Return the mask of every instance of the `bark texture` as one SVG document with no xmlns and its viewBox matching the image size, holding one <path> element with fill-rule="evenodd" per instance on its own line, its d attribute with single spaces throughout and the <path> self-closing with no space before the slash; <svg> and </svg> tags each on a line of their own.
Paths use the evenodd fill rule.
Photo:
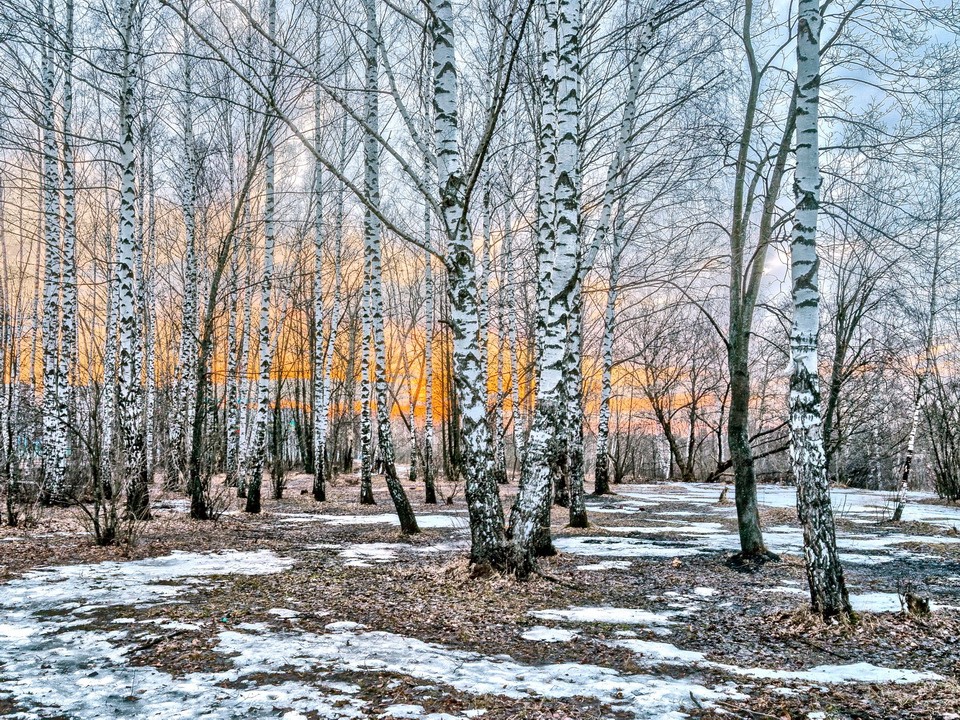
<svg viewBox="0 0 960 720">
<path fill-rule="evenodd" d="M 821 399 L 818 374 L 819 292 L 816 238 L 821 180 L 819 168 L 818 117 L 820 73 L 819 66 L 820 33 L 822 24 L 818 0 L 800 0 L 798 8 L 797 56 L 798 68 L 797 78 L 796 163 L 794 186 L 796 206 L 791 242 L 791 269 L 794 316 L 791 334 L 792 369 L 789 400 L 790 414 L 791 460 L 797 491 L 797 507 L 803 530 L 806 571 L 813 609 L 825 619 L 852 613 L 837 550 L 822 434 Z"/>
</svg>

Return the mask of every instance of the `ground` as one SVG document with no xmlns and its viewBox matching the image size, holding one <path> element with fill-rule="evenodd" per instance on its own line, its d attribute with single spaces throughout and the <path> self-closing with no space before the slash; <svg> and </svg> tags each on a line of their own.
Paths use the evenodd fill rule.
<svg viewBox="0 0 960 720">
<path fill-rule="evenodd" d="M 473 574 L 465 558 L 469 535 L 462 491 L 448 505 L 424 506 L 421 488 L 407 484 L 424 532 L 411 538 L 400 535 L 385 487 L 377 486 L 377 506 L 358 506 L 356 485 L 337 483 L 325 504 L 312 501 L 306 476 L 292 476 L 282 500 L 267 500 L 259 517 L 229 510 L 216 522 L 190 522 L 184 497 L 156 491 L 152 520 L 138 529 L 134 543 L 105 548 L 92 545 L 75 509 L 46 510 L 35 527 L 0 530 L 0 715 L 21 718 L 421 718 L 425 719 L 600 718 L 960 718 L 960 534 L 960 509 L 919 493 L 911 496 L 903 524 L 889 525 L 889 497 L 886 493 L 834 490 L 839 545 L 857 617 L 856 623 L 825 625 L 809 614 L 792 488 L 765 485 L 759 492 L 767 544 L 782 560 L 747 573 L 730 568 L 724 561 L 738 548 L 733 505 L 719 502 L 720 485 L 620 485 L 615 495 L 589 499 L 590 529 L 565 528 L 565 510 L 556 507 L 552 520 L 558 555 L 541 562 L 541 574 L 526 582 Z M 900 598 L 907 592 L 933 600 L 930 615 L 904 613 Z M 504 486 L 505 507 L 516 488 Z"/>
</svg>

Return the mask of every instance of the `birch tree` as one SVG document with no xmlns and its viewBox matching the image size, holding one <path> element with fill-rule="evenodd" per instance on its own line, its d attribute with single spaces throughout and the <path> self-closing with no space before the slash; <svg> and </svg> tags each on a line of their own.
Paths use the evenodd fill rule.
<svg viewBox="0 0 960 720">
<path fill-rule="evenodd" d="M 609 436 L 611 400 L 613 394 L 612 377 L 616 320 L 616 310 L 618 291 L 620 260 L 625 245 L 622 234 L 623 214 L 622 204 L 618 208 L 616 217 L 613 223 L 613 244 L 611 252 L 609 282 L 606 298 L 601 353 L 602 368 L 601 375 L 601 390 L 596 448 L 594 495 L 610 494 L 609 473 Z"/>
<path fill-rule="evenodd" d="M 136 219 L 135 214 L 136 178 L 134 136 L 135 120 L 134 98 L 138 63 L 141 7 L 138 0 L 129 0 L 122 5 L 120 18 L 121 44 L 121 63 L 119 109 L 120 115 L 120 166 L 121 178 L 119 224 L 116 256 L 118 339 L 118 379 L 117 402 L 122 432 L 123 468 L 127 484 L 127 509 L 135 518 L 149 518 L 149 500 L 144 453 L 144 430 L 142 421 L 141 378 L 137 373 L 136 348 L 138 334 L 137 281 L 135 274 Z"/>
<path fill-rule="evenodd" d="M 323 267 L 323 238 L 324 228 L 323 205 L 323 181 L 322 164 L 315 159 L 312 194 L 314 246 L 313 323 L 314 346 L 312 355 L 313 359 L 312 435 L 314 467 L 313 496 L 317 502 L 326 500 L 325 476 L 325 425 L 326 421 L 325 386 L 325 360 L 323 346 L 324 322 Z M 317 147 L 321 146 L 322 91 L 320 83 L 323 61 L 320 5 L 317 1 L 314 8 L 315 20 L 315 68 L 314 115 L 314 142 Z M 334 332 L 331 321 L 331 340 Z"/>
<path fill-rule="evenodd" d="M 486 395 L 479 343 L 479 301 L 477 296 L 476 263 L 466 217 L 468 207 L 467 182 L 461 163 L 458 113 L 459 95 L 451 0 L 432 0 L 430 4 L 433 46 L 434 120 L 437 166 L 442 225 L 446 238 L 445 261 L 453 340 L 454 387 L 461 416 L 461 471 L 464 477 L 471 530 L 471 562 L 503 568 L 506 557 L 506 542 L 502 507 L 491 471 L 491 440 L 486 418 Z"/>
<path fill-rule="evenodd" d="M 62 403 L 64 382 L 61 378 L 61 274 L 62 270 L 60 209 L 61 197 L 60 158 L 56 139 L 55 68 L 56 38 L 60 35 L 56 23 L 54 1 L 49 0 L 43 15 L 44 40 L 41 48 L 42 56 L 41 80 L 42 86 L 42 139 L 44 262 L 43 297 L 43 435 L 45 495 L 52 500 L 63 501 L 66 489 L 64 471 L 66 432 Z"/>
<path fill-rule="evenodd" d="M 567 470 L 567 422 L 577 422 L 568 417 L 563 378 L 568 340 L 569 296 L 578 268 L 580 212 L 579 173 L 580 155 L 578 125 L 580 108 L 578 91 L 580 7 L 579 0 L 545 0 L 545 16 L 548 29 L 544 41 L 544 73 L 547 89 L 555 94 L 556 118 L 548 103 L 541 119 L 542 147 L 546 148 L 541 173 L 552 175 L 546 194 L 549 209 L 541 211 L 541 223 L 551 225 L 542 232 L 541 241 L 549 258 L 548 267 L 541 269 L 540 279 L 549 289 L 543 332 L 536 403 L 517 499 L 511 521 L 512 530 L 511 569 L 520 578 L 526 577 L 534 570 L 535 554 L 544 552 L 544 536 L 549 536 L 549 516 L 544 514 L 544 506 L 549 510 L 551 484 Z"/>
<path fill-rule="evenodd" d="M 266 147 L 264 155 L 264 219 L 263 264 L 261 281 L 258 337 L 259 353 L 259 375 L 257 383 L 257 408 L 248 465 L 245 511 L 249 513 L 259 513 L 261 509 L 261 494 L 262 474 L 266 450 L 266 429 L 270 407 L 270 384 L 273 355 L 270 320 L 276 234 L 275 206 L 276 202 L 275 178 L 276 156 L 275 144 L 276 136 L 275 120 L 269 109 L 266 120 Z M 273 98 L 277 88 L 278 68 L 276 45 L 271 41 L 268 46 L 269 95 Z M 276 38 L 277 12 L 276 0 L 268 0 L 268 38 Z"/>
<path fill-rule="evenodd" d="M 62 451 L 66 453 L 70 446 L 67 434 L 67 429 L 74 404 L 72 381 L 76 379 L 78 355 L 78 303 L 76 257 L 77 223 L 73 111 L 74 99 L 74 0 L 66 0 L 63 51 L 62 166 L 63 215 L 63 248 L 61 272 L 61 340 L 59 368 L 59 402 Z"/>
<path fill-rule="evenodd" d="M 432 265 L 433 261 L 431 251 L 424 251 L 424 270 L 425 300 L 424 305 L 425 327 L 424 369 L 425 377 L 425 413 L 422 468 L 424 478 L 425 504 L 437 504 L 433 456 L 434 432 L 434 377 L 433 366 L 434 324 L 434 298 L 435 292 Z M 425 201 L 423 215 L 425 245 L 429 247 L 431 243 L 432 228 L 430 204 Z M 425 181 L 429 183 L 429 157 L 425 161 Z"/>
<path fill-rule="evenodd" d="M 381 254 L 381 223 L 374 211 L 380 203 L 380 145 L 376 137 L 379 132 L 379 49 L 378 45 L 379 31 L 376 9 L 376 0 L 364 0 L 366 19 L 366 63 L 364 105 L 364 191 L 369 204 L 364 213 L 364 244 L 365 266 L 369 274 L 367 278 L 371 336 L 374 350 L 374 381 L 376 393 L 378 445 L 388 490 L 397 512 L 402 532 L 406 534 L 418 533 L 419 529 L 411 506 L 396 471 L 394 446 L 391 428 L 391 404 L 388 392 L 384 329 Z"/>
<path fill-rule="evenodd" d="M 182 130 L 183 154 L 180 194 L 185 237 L 183 298 L 178 363 L 177 411 L 171 427 L 171 465 L 169 470 L 168 483 L 184 472 L 185 464 L 187 428 L 192 427 L 191 408 L 197 391 L 198 287 L 198 274 L 196 238 L 197 183 L 198 167 L 193 115 L 196 99 L 193 89 L 193 69 L 194 61 L 189 23 L 191 4 L 186 2 L 184 11 L 188 19 L 183 26 L 182 52 L 183 70 Z"/>
<path fill-rule="evenodd" d="M 819 309 L 820 294 L 818 273 L 819 261 L 816 245 L 817 219 L 820 201 L 819 136 L 820 36 L 823 22 L 818 0 L 800 0 L 798 7 L 796 100 L 796 165 L 794 183 L 796 205 L 791 242 L 791 266 L 793 309 L 794 314 L 790 340 L 792 365 L 789 400 L 792 469 L 797 488 L 797 508 L 803 530 L 806 571 L 813 610 L 825 619 L 852 613 L 838 555 L 823 443 L 818 361 Z"/>
</svg>

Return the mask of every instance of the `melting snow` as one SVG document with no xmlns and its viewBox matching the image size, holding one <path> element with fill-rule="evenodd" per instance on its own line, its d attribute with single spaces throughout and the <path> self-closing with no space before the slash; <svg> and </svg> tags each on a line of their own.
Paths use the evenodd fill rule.
<svg viewBox="0 0 960 720">
<path fill-rule="evenodd" d="M 357 672 L 396 673 L 451 686 L 461 691 L 476 695 L 495 694 L 513 698 L 542 697 L 553 698 L 590 697 L 644 719 L 684 717 L 678 710 L 694 696 L 701 702 L 722 697 L 721 691 L 708 689 L 692 681 L 649 675 L 623 675 L 609 668 L 579 663 L 565 663 L 536 666 L 520 664 L 507 656 L 489 657 L 384 632 L 341 632 L 318 635 L 307 633 L 296 635 L 280 633 L 254 636 L 228 631 L 220 634 L 218 651 L 229 654 L 244 673 L 267 673 L 285 668 L 314 672 L 319 666 Z"/>
<path fill-rule="evenodd" d="M 793 671 L 757 668 L 744 668 L 719 664 L 714 666 L 733 673 L 761 679 L 792 680 L 820 683 L 840 683 L 849 682 L 872 683 L 913 683 L 931 680 L 943 680 L 942 676 L 931 672 L 881 667 L 865 662 L 843 665 L 823 665 L 800 671 Z"/>
<path fill-rule="evenodd" d="M 676 664 L 693 664 L 700 667 L 718 669 L 734 675 L 763 679 L 801 681 L 827 684 L 852 682 L 871 683 L 913 683 L 931 680 L 943 680 L 942 676 L 932 672 L 880 667 L 866 662 L 843 665 L 822 665 L 805 670 L 795 671 L 761 668 L 748 668 L 705 660 L 704 654 L 696 651 L 682 650 L 668 643 L 629 639 L 616 641 L 612 644 L 625 648 L 641 656 L 645 664 L 654 665 L 659 663 Z"/>
<path fill-rule="evenodd" d="M 534 626 L 521 633 L 521 637 L 526 640 L 546 642 L 567 642 L 578 636 L 577 632 L 560 628 L 552 628 L 544 626 Z"/>
<path fill-rule="evenodd" d="M 179 554 L 144 561 L 67 567 L 36 571 L 0 587 L 0 609 L 6 612 L 5 642 L 0 644 L 0 662 L 4 666 L 0 695 L 25 707 L 20 718 L 37 718 L 52 713 L 79 717 L 192 718 L 224 719 L 274 716 L 281 710 L 289 720 L 315 713 L 319 717 L 340 720 L 364 717 L 364 702 L 355 697 L 356 687 L 321 681 L 325 671 L 395 673 L 446 685 L 474 695 L 497 694 L 518 698 L 538 696 L 552 698 L 591 697 L 641 718 L 680 718 L 680 709 L 693 696 L 705 702 L 721 694 L 690 681 L 647 675 L 624 675 L 605 667 L 573 663 L 529 667 L 504 656 L 492 658 L 383 632 L 368 632 L 358 623 L 331 623 L 324 634 L 277 632 L 260 623 L 247 624 L 250 633 L 234 629 L 221 631 L 216 651 L 223 654 L 231 668 L 221 672 L 189 673 L 176 678 L 155 668 L 129 665 L 128 657 L 137 639 L 129 622 L 110 632 L 68 628 L 72 625 L 89 625 L 93 609 L 174 602 L 197 585 L 188 579 L 229 573 L 252 574 L 275 572 L 292 563 L 269 552 L 235 553 L 209 555 Z M 306 672 L 317 684 L 287 681 L 272 684 L 263 676 L 292 670 Z M 614 621 L 641 620 L 643 611 L 601 610 Z M 645 621 L 663 621 L 652 615 Z"/>
<path fill-rule="evenodd" d="M 266 613 L 286 619 L 292 619 L 297 617 L 301 614 L 295 610 L 284 608 L 271 608 Z"/>
<path fill-rule="evenodd" d="M 557 538 L 553 542 L 557 550 L 578 555 L 627 558 L 634 557 L 674 557 L 698 554 L 700 551 L 695 547 L 668 545 L 659 544 L 655 541 L 623 537 L 600 537 L 578 536 Z"/>
<path fill-rule="evenodd" d="M 407 546 L 401 544 L 379 543 L 352 544 L 340 551 L 339 556 L 346 561 L 344 565 L 359 567 L 369 567 L 374 564 L 391 562 L 396 559 L 398 552 Z"/>
<path fill-rule="evenodd" d="M 542 619 L 568 622 L 640 625 L 648 627 L 661 627 L 675 624 L 669 619 L 679 613 L 672 611 L 658 613 L 640 609 L 619 608 L 611 607 L 570 607 L 566 609 L 530 610 L 529 615 Z"/>
<path fill-rule="evenodd" d="M 618 640 L 614 644 L 627 649 L 654 663 L 660 662 L 677 663 L 699 662 L 704 660 L 704 654 L 696 651 L 682 650 L 671 644 L 667 643 L 642 640 L 628 639 L 626 640 Z"/>
<path fill-rule="evenodd" d="M 577 569 L 583 571 L 601 571 L 611 569 L 629 569 L 633 563 L 629 561 L 611 560 L 613 561 L 602 561 L 597 563 L 581 565 L 577 566 Z"/>
</svg>

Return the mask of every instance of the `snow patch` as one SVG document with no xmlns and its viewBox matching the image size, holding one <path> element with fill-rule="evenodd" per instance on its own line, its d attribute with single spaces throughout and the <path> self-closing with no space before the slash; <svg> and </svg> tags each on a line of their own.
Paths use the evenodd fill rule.
<svg viewBox="0 0 960 720">
<path fill-rule="evenodd" d="M 508 656 L 487 657 L 473 652 L 453 649 L 385 632 L 338 632 L 319 635 L 311 634 L 269 633 L 254 635 L 227 631 L 221 633 L 217 651 L 225 654 L 246 674 L 267 673 L 290 669 L 313 673 L 323 668 L 344 671 L 400 674 L 450 686 L 473 695 L 499 695 L 518 699 L 532 697 L 559 698 L 586 697 L 595 699 L 643 720 L 683 718 L 680 710 L 693 696 L 702 703 L 722 697 L 721 693 L 687 680 L 651 675 L 624 675 L 610 668 L 578 663 L 565 663 L 537 666 L 518 663 Z"/>
<path fill-rule="evenodd" d="M 600 571 L 612 569 L 629 569 L 633 563 L 629 561 L 612 560 L 610 561 L 602 561 L 597 563 L 581 565 L 577 566 L 577 569 L 583 571 Z"/>
<path fill-rule="evenodd" d="M 679 613 L 671 611 L 658 613 L 640 609 L 605 607 L 570 607 L 566 609 L 553 609 L 529 611 L 529 615 L 542 619 L 549 620 L 582 623 L 622 624 L 631 624 L 649 627 L 660 627 L 675 624 L 669 619 Z"/>
<path fill-rule="evenodd" d="M 694 555 L 700 552 L 696 547 L 679 546 L 659 544 L 653 541 L 634 538 L 577 536 L 558 538 L 553 541 L 557 550 L 577 555 L 620 558 L 649 557 L 667 558 Z"/>
<path fill-rule="evenodd" d="M 560 628 L 552 628 L 544 626 L 534 626 L 521 633 L 521 637 L 526 640 L 545 642 L 567 642 L 575 638 L 578 634 L 577 632 Z"/>
</svg>

